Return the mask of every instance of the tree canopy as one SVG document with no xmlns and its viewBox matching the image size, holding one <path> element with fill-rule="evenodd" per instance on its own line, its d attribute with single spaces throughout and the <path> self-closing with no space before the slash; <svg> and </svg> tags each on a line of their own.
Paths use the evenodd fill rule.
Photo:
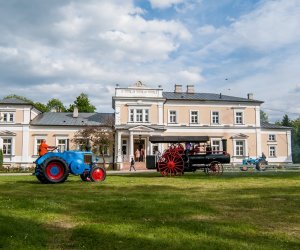
<svg viewBox="0 0 300 250">
<path fill-rule="evenodd" d="M 81 93 L 76 99 L 73 104 L 71 104 L 68 110 L 69 112 L 73 112 L 75 106 L 76 107 L 77 107 L 79 112 L 90 113 L 94 112 L 96 111 L 96 107 L 90 103 L 90 101 L 87 94 L 83 93 Z"/>
<path fill-rule="evenodd" d="M 63 112 L 67 111 L 66 110 L 65 106 L 63 104 L 59 99 L 53 98 L 49 100 L 46 106 L 48 111 Z"/>
</svg>

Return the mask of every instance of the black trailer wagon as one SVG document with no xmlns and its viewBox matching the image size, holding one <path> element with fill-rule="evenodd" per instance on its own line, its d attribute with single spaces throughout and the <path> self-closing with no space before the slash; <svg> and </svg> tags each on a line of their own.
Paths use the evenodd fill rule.
<svg viewBox="0 0 300 250">
<path fill-rule="evenodd" d="M 211 149 L 208 136 L 150 136 L 149 141 L 152 143 L 165 143 L 169 144 L 168 148 L 160 155 L 153 156 L 149 156 L 148 161 L 146 164 L 147 168 L 155 168 L 164 176 L 170 176 L 181 175 L 185 172 L 195 171 L 198 169 L 203 169 L 205 173 L 215 175 L 223 173 L 223 164 L 230 163 L 230 155 L 226 152 L 227 148 L 227 140 L 223 139 L 222 142 L 223 150 L 219 152 Z"/>
</svg>

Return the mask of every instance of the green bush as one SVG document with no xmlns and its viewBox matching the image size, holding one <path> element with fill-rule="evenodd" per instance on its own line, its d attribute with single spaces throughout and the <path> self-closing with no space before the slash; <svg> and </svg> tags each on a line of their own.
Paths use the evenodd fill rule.
<svg viewBox="0 0 300 250">
<path fill-rule="evenodd" d="M 4 166 L 3 165 L 3 153 L 1 148 L 0 150 L 0 167 Z"/>
</svg>

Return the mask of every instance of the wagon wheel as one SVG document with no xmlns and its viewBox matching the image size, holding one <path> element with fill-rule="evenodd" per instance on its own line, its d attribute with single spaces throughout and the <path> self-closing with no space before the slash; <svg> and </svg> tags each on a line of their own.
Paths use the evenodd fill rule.
<svg viewBox="0 0 300 250">
<path fill-rule="evenodd" d="M 96 182 L 100 181 L 104 181 L 106 177 L 106 171 L 104 167 L 96 166 L 94 167 L 93 167 L 90 173 L 90 177 L 91 181 Z"/>
<path fill-rule="evenodd" d="M 69 173 L 69 168 L 66 162 L 62 159 L 58 157 L 51 157 L 47 159 L 46 159 L 42 165 L 41 170 L 41 174 L 40 178 L 45 178 L 45 180 L 49 183 L 60 183 L 64 182 L 67 178 Z"/>
<path fill-rule="evenodd" d="M 184 163 L 181 155 L 175 150 L 166 150 L 158 162 L 158 171 L 164 176 L 169 176 L 182 175 L 183 173 L 184 167 Z"/>
<path fill-rule="evenodd" d="M 216 161 L 212 161 L 214 162 L 211 162 L 209 166 L 208 165 L 206 173 L 209 175 L 222 175 L 223 173 L 223 166 L 220 162 Z"/>
</svg>

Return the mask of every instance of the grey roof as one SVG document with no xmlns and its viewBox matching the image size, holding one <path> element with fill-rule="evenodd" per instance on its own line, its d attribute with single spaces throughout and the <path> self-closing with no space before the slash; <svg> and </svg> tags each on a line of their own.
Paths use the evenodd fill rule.
<svg viewBox="0 0 300 250">
<path fill-rule="evenodd" d="M 188 93 L 184 92 L 180 93 L 170 92 L 163 92 L 163 97 L 167 99 L 168 100 L 186 100 L 205 101 L 223 101 L 236 102 L 240 102 L 263 103 L 263 101 L 256 100 L 252 99 L 229 96 L 221 94 L 207 93 Z"/>
<path fill-rule="evenodd" d="M 44 126 L 72 126 L 99 125 L 97 126 L 102 125 L 107 121 L 107 119 L 115 117 L 113 113 L 79 113 L 78 117 L 76 118 L 73 117 L 73 113 L 62 113 L 50 112 L 46 112 L 39 115 L 33 120 L 31 121 L 31 125 Z"/>
<path fill-rule="evenodd" d="M 24 105 L 32 105 L 32 103 L 28 102 L 15 98 L 8 98 L 0 100 L 0 104 L 9 104 Z"/>
<path fill-rule="evenodd" d="M 265 122 L 261 122 L 261 126 L 262 128 L 271 129 L 291 129 L 293 128 L 289 127 L 278 125 Z"/>
</svg>

